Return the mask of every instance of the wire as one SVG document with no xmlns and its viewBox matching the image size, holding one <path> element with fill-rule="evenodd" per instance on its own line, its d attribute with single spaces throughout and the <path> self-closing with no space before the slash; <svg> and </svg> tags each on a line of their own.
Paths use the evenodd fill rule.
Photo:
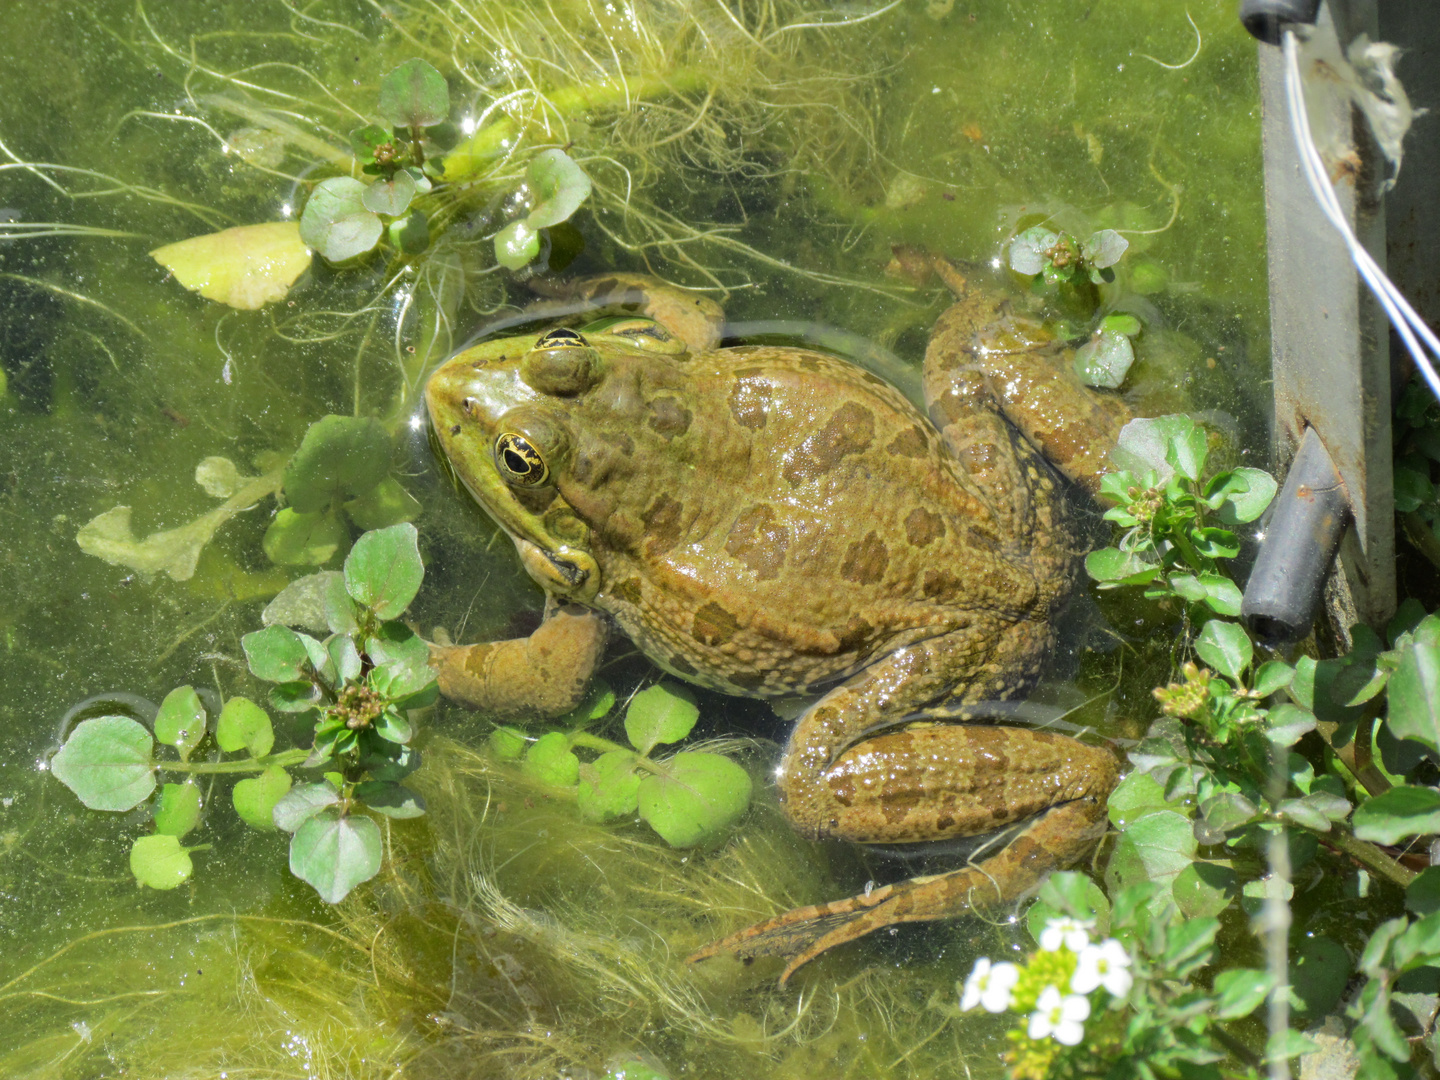
<svg viewBox="0 0 1440 1080">
<path fill-rule="evenodd" d="M 1304 103 L 1297 39 L 1294 30 L 1286 30 L 1283 42 L 1286 96 L 1292 129 L 1303 170 L 1310 187 L 1322 211 L 1345 241 L 1357 270 L 1381 305 L 1435 396 L 1440 399 L 1440 378 L 1421 340 L 1435 357 L 1440 358 L 1440 341 L 1356 238 L 1326 172 L 1326 168 L 1313 140 Z"/>
</svg>

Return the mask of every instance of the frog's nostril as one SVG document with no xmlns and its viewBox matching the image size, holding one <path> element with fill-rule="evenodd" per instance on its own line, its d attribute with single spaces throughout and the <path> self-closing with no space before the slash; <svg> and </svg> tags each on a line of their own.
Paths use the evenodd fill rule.
<svg viewBox="0 0 1440 1080">
<path fill-rule="evenodd" d="M 476 399 L 472 397 L 467 397 L 462 400 L 461 407 L 463 412 L 469 417 L 473 417 L 478 403 Z"/>
</svg>

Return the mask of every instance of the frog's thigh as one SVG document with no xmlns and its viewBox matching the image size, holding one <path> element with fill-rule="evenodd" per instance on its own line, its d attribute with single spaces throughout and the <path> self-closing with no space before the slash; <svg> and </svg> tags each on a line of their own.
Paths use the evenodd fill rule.
<svg viewBox="0 0 1440 1080">
<path fill-rule="evenodd" d="M 530 637 L 458 646 L 431 646 L 430 665 L 436 669 L 439 687 L 446 697 L 499 716 L 555 717 L 577 706 L 604 652 L 609 623 L 600 614 L 574 605 L 558 608 Z"/>
<path fill-rule="evenodd" d="M 815 782 L 823 791 L 805 802 L 812 815 L 800 828 L 811 837 L 834 837 L 860 843 L 912 843 L 988 834 L 1037 816 L 1054 807 L 1084 799 L 1100 788 L 1102 803 L 1115 779 L 1114 759 L 1108 752 L 1051 732 L 994 726 L 944 724 L 906 729 L 869 738 L 843 753 Z"/>
<path fill-rule="evenodd" d="M 691 353 L 705 352 L 716 347 L 721 338 L 724 321 L 723 311 L 716 302 L 702 295 L 646 275 L 625 273 L 615 273 L 584 278 L 572 284 L 572 292 L 596 306 L 617 305 L 638 306 L 643 315 L 653 319 L 686 345 Z"/>
</svg>

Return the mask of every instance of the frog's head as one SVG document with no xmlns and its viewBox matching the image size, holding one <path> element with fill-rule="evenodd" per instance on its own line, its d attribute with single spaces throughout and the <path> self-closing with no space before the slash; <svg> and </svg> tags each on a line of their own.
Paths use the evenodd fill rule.
<svg viewBox="0 0 1440 1080">
<path fill-rule="evenodd" d="M 577 329 L 553 329 L 538 336 L 511 337 L 486 342 L 455 355 L 432 375 L 426 387 L 426 400 L 435 439 L 457 476 L 514 541 L 526 570 L 552 595 L 584 602 L 593 598 L 600 585 L 597 563 L 590 551 L 590 530 L 562 495 L 557 481 L 567 474 L 576 440 L 575 423 L 587 396 L 603 383 L 613 367 L 648 357 L 684 355 L 685 347 L 651 319 L 627 318 L 605 320 Z"/>
</svg>

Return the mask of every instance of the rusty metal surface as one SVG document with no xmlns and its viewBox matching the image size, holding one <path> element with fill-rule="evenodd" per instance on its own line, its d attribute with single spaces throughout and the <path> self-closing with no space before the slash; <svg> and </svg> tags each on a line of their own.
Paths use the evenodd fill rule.
<svg viewBox="0 0 1440 1080">
<path fill-rule="evenodd" d="M 1266 185 L 1275 415 L 1275 459 L 1288 462 L 1307 426 L 1314 427 L 1341 476 L 1353 510 L 1353 542 L 1342 545 L 1340 561 L 1357 609 L 1366 622 L 1383 623 L 1395 609 L 1395 575 L 1389 332 L 1383 313 L 1356 273 L 1342 239 L 1324 218 L 1302 174 L 1289 123 L 1280 50 L 1259 45 Z M 1381 265 L 1385 265 L 1386 214 L 1379 190 L 1385 171 L 1360 119 L 1347 103 L 1331 100 L 1331 128 L 1353 134 L 1352 158 L 1340 153 L 1332 177 L 1358 237 Z M 1317 33 L 1336 32 L 1344 43 L 1363 30 L 1373 38 L 1378 34 L 1375 0 L 1327 0 L 1321 10 Z"/>
</svg>

